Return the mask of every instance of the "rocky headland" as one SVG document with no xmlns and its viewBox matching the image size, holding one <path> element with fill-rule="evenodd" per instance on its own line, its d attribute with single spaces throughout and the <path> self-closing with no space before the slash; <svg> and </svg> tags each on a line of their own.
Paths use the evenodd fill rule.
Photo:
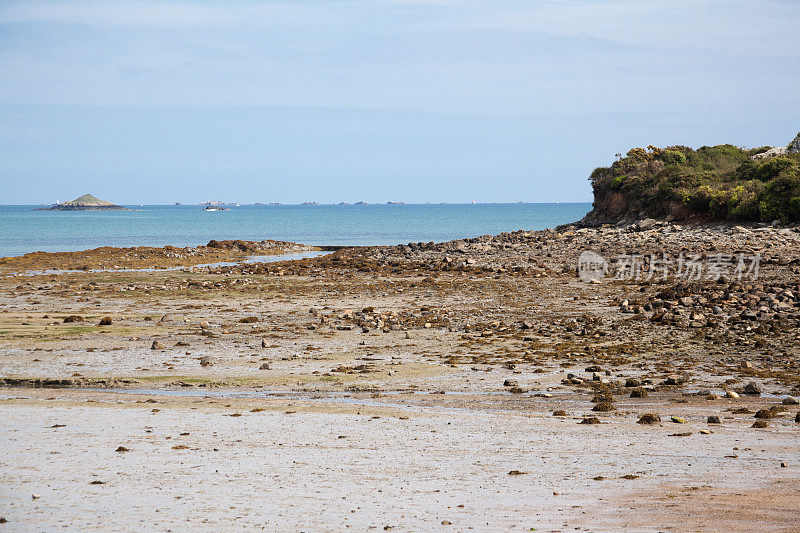
<svg viewBox="0 0 800 533">
<path fill-rule="evenodd" d="M 622 220 L 633 221 L 647 217 L 688 222 L 729 221 L 734 222 L 773 222 L 792 223 L 800 221 L 800 132 L 787 147 L 740 148 L 732 145 L 704 146 L 696 150 L 685 146 L 633 148 L 610 166 L 595 169 L 590 178 L 594 194 L 594 208 L 581 222 L 585 225 L 597 225 L 605 223 L 617 223 Z"/>
</svg>

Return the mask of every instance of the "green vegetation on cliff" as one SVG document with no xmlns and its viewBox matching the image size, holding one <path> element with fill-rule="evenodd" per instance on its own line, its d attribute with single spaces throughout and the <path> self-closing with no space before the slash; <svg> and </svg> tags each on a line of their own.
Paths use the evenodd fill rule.
<svg viewBox="0 0 800 533">
<path fill-rule="evenodd" d="M 768 147 L 746 150 L 730 145 L 705 146 L 696 150 L 683 146 L 635 148 L 609 166 L 595 169 L 590 178 L 594 192 L 594 209 L 587 217 L 587 221 L 600 222 L 613 222 L 625 219 L 648 217 L 705 220 L 771 221 L 778 219 L 785 223 L 800 221 L 800 153 L 788 152 L 784 149 L 772 150 Z"/>
</svg>

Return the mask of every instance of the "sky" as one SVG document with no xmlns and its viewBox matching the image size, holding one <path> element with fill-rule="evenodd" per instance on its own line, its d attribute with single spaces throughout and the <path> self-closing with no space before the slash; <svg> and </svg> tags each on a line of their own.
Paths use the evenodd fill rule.
<svg viewBox="0 0 800 533">
<path fill-rule="evenodd" d="M 615 154 L 639 146 L 735 144 L 741 146 L 786 145 L 800 129 L 800 3 L 796 0 L 397 0 L 189 1 L 1 0 L 0 5 L 0 204 L 35 204 L 69 200 L 88 192 L 115 203 L 148 204 L 218 200 L 244 203 L 357 202 L 551 202 L 592 201 L 588 177 L 593 168 L 610 164 Z"/>
</svg>

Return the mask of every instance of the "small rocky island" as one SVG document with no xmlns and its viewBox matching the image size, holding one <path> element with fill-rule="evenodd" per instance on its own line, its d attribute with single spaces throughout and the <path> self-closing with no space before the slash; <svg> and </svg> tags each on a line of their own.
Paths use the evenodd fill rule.
<svg viewBox="0 0 800 533">
<path fill-rule="evenodd" d="M 105 211 L 110 210 L 127 210 L 127 208 L 99 199 L 90 194 L 86 194 L 71 201 L 55 204 L 50 207 L 41 210 L 62 211 L 90 211 L 101 210 Z"/>
</svg>

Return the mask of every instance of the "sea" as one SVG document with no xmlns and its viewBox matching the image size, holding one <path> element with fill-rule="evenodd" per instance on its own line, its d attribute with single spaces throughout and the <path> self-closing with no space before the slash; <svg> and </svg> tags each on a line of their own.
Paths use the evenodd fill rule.
<svg viewBox="0 0 800 533">
<path fill-rule="evenodd" d="M 150 206 L 127 206 L 130 211 L 40 211 L 41 206 L 0 206 L 0 257 L 16 256 L 35 251 L 79 251 L 105 246 L 127 247 L 136 246 L 193 246 L 205 244 L 211 239 L 278 240 L 316 245 L 390 245 L 413 242 L 438 242 L 518 230 L 540 230 L 579 220 L 591 209 L 591 203 L 517 203 L 504 204 L 256 205 L 231 206 L 225 211 L 205 211 L 198 205 Z"/>
</svg>

